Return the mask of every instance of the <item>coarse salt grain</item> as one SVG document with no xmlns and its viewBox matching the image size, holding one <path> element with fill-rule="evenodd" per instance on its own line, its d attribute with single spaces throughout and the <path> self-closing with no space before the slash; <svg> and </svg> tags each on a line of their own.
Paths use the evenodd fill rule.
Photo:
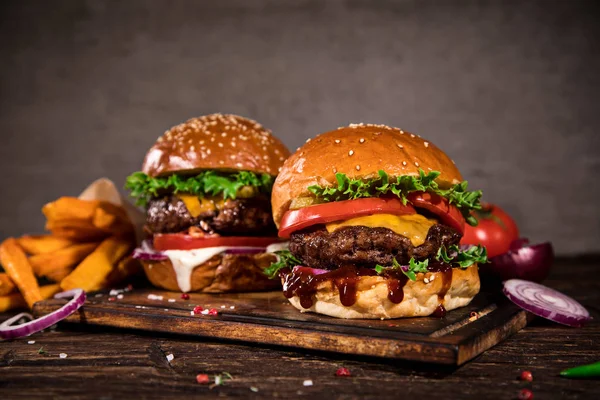
<svg viewBox="0 0 600 400">
<path fill-rule="evenodd" d="M 235 309 L 235 306 L 230 306 L 230 309 Z"/>
<path fill-rule="evenodd" d="M 103 294 L 99 293 L 100 294 L 96 294 L 94 297 L 98 298 L 103 296 Z"/>
<path fill-rule="evenodd" d="M 117 299 L 123 299 L 124 298 L 123 294 L 119 294 L 118 296 L 117 294 Z"/>
<path fill-rule="evenodd" d="M 303 386 L 307 387 L 309 386 L 313 386 L 313 381 L 311 380 L 304 380 L 303 382 Z"/>
<path fill-rule="evenodd" d="M 173 298 L 169 299 L 168 298 L 168 302 L 172 302 L 170 303 L 176 302 L 176 299 L 171 299 Z"/>
<path fill-rule="evenodd" d="M 60 353 L 59 356 L 62 360 L 63 359 L 67 358 L 68 355 L 65 353 Z"/>
<path fill-rule="evenodd" d="M 31 340 L 26 343 L 30 344 L 35 344 L 35 341 L 33 340 Z"/>
<path fill-rule="evenodd" d="M 150 294 L 146 297 L 150 300 L 163 300 L 163 296 L 161 295 Z"/>
<path fill-rule="evenodd" d="M 167 361 L 169 362 L 173 361 L 174 357 L 174 355 L 172 354 L 168 354 L 166 357 Z"/>
<path fill-rule="evenodd" d="M 221 308 L 222 309 L 226 308 L 226 306 L 224 305 L 222 305 Z"/>
<path fill-rule="evenodd" d="M 209 314 L 209 310 L 207 309 L 205 309 L 200 312 L 202 315 L 207 315 Z"/>
<path fill-rule="evenodd" d="M 115 289 L 111 289 L 113 290 L 110 290 L 109 295 L 112 296 L 117 296 L 119 294 L 124 292 L 124 290 Z"/>
</svg>

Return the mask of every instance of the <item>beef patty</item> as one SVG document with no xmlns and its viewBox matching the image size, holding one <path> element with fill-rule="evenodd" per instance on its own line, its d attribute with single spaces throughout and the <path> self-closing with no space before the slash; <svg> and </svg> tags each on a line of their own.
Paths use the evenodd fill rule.
<svg viewBox="0 0 600 400">
<path fill-rule="evenodd" d="M 192 217 L 183 202 L 175 196 L 168 196 L 151 200 L 148 207 L 145 228 L 148 233 L 175 233 L 184 231 L 191 227 L 197 227 L 207 232 L 212 232 L 224 235 L 267 236 L 276 235 L 276 229 L 271 216 L 271 207 L 268 198 L 261 196 L 244 199 L 229 199 L 218 205 L 216 209 L 204 212 L 196 217 Z"/>
<path fill-rule="evenodd" d="M 329 233 L 324 227 L 315 231 L 292 233 L 289 246 L 291 252 L 308 266 L 321 269 L 334 269 L 344 265 L 351 264 L 356 266 L 373 268 L 378 264 L 385 266 L 391 266 L 393 257 L 402 265 L 407 265 L 410 259 L 423 260 L 435 256 L 442 244 L 448 246 L 459 243 L 461 236 L 451 228 L 437 223 L 429 229 L 425 243 L 414 247 L 409 239 L 386 228 L 371 228 L 363 226 L 354 226 L 344 227 Z"/>
</svg>

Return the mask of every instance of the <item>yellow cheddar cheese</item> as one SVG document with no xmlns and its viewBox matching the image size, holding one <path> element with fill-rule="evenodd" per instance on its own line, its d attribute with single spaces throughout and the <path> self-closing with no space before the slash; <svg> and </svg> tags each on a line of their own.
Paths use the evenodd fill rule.
<svg viewBox="0 0 600 400">
<path fill-rule="evenodd" d="M 414 246 L 418 246 L 424 243 L 430 227 L 436 224 L 437 220 L 429 219 L 419 214 L 405 215 L 378 214 L 369 216 L 359 217 L 337 222 L 326 224 L 326 228 L 328 232 L 332 232 L 340 228 L 348 226 L 364 226 L 372 228 L 380 227 L 389 229 L 398 234 L 409 238 Z"/>
<path fill-rule="evenodd" d="M 218 207 L 217 203 L 214 199 L 208 198 L 199 198 L 197 195 L 179 194 L 176 196 L 181 199 L 184 203 L 188 211 L 192 217 L 196 217 L 203 213 L 216 210 Z"/>
</svg>

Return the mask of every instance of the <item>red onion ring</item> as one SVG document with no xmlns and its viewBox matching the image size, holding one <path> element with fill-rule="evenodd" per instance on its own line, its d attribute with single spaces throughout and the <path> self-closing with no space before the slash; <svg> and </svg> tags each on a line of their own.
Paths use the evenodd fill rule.
<svg viewBox="0 0 600 400">
<path fill-rule="evenodd" d="M 313 275 L 318 275 L 326 273 L 331 272 L 331 271 L 323 269 L 317 269 L 298 265 L 293 268 L 293 272 L 301 272 L 303 271 Z"/>
<path fill-rule="evenodd" d="M 558 323 L 573 327 L 581 327 L 591 319 L 589 312 L 577 301 L 555 290 L 534 282 L 517 279 L 511 279 L 504 282 L 503 293 L 516 305 L 531 313 L 536 315 Z"/>
<path fill-rule="evenodd" d="M 480 265 L 480 271 L 484 274 L 490 275 L 502 281 L 509 279 L 523 279 L 536 282 L 542 282 L 548 275 L 554 260 L 554 254 L 552 244 L 549 242 L 527 246 L 523 246 L 529 241 L 523 238 L 516 241 L 511 244 L 511 250 L 503 254 L 490 258 L 489 263 Z"/>
<path fill-rule="evenodd" d="M 0 338 L 5 339 L 12 339 L 30 335 L 47 328 L 68 317 L 80 308 L 86 302 L 86 293 L 81 289 L 75 289 L 57 294 L 53 298 L 66 298 L 73 297 L 66 304 L 59 309 L 37 319 L 33 319 L 31 315 L 27 313 L 21 313 L 5 321 L 0 324 Z M 19 325 L 12 325 L 24 317 L 32 320 Z"/>
</svg>

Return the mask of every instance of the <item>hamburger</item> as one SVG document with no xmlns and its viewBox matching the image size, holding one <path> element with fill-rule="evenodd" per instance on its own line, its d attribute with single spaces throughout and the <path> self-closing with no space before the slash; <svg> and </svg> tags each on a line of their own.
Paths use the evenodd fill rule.
<svg viewBox="0 0 600 400">
<path fill-rule="evenodd" d="M 289 240 L 288 249 L 276 251 L 278 260 L 265 272 L 282 280 L 284 294 L 297 309 L 342 318 L 393 318 L 435 315 L 441 317 L 449 310 L 467 305 L 479 291 L 480 283 L 477 264 L 486 262 L 486 249 L 481 247 L 460 248 L 459 243 L 466 223 L 477 224 L 470 214 L 471 210 L 480 208 L 481 191 L 470 191 L 453 161 L 433 143 L 403 130 L 382 125 L 353 124 L 320 135 L 305 144 L 286 160 L 274 183 L 271 200 L 274 219 L 280 237 Z"/>
<path fill-rule="evenodd" d="M 146 207 L 145 239 L 134 255 L 142 262 L 147 277 L 153 285 L 170 290 L 186 292 L 195 291 L 215 293 L 264 290 L 279 287 L 279 283 L 266 278 L 264 271 L 274 260 L 274 256 L 265 252 L 266 246 L 279 241 L 271 212 L 270 199 L 272 184 L 289 152 L 283 144 L 257 122 L 235 115 L 213 114 L 189 120 L 166 131 L 146 154 L 141 171 L 134 173 L 128 177 L 125 185 L 140 206 Z"/>
</svg>

